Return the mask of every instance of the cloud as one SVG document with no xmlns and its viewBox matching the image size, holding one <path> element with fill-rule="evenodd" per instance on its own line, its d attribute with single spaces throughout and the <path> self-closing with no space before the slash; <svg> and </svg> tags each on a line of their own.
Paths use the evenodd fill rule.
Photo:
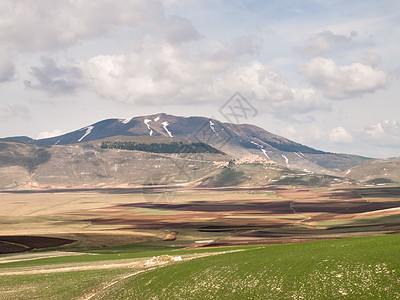
<svg viewBox="0 0 400 300">
<path fill-rule="evenodd" d="M 129 1 L 119 0 L 78 1 L 74 0 L 55 0 L 51 1 L 43 0 L 34 1 L 24 0 L 19 1 L 9 0 L 1 0 L 0 8 L 0 82 L 8 80 L 13 77 L 14 69 L 12 58 L 16 53 L 46 51 L 64 49 L 79 42 L 100 37 L 109 36 L 122 28 L 127 27 L 133 29 L 137 38 L 150 34 L 170 43 L 179 43 L 196 40 L 201 37 L 189 20 L 179 16 L 170 16 L 166 14 L 162 2 L 155 0 L 133 0 Z"/>
<path fill-rule="evenodd" d="M 328 137 L 330 142 L 335 143 L 348 144 L 353 142 L 353 138 L 351 134 L 344 128 L 340 126 L 333 129 L 329 132 Z"/>
<path fill-rule="evenodd" d="M 25 119 L 30 118 L 30 113 L 29 109 L 25 106 L 21 105 L 8 105 L 0 104 L 0 120 L 7 120 L 13 118 L 20 118 Z"/>
<path fill-rule="evenodd" d="M 220 81 L 220 90 L 228 89 L 233 87 L 242 92 L 250 97 L 259 101 L 262 108 L 269 112 L 273 113 L 277 116 L 281 116 L 285 115 L 289 112 L 294 113 L 305 113 L 317 109 L 327 109 L 326 105 L 319 101 L 313 88 L 302 88 L 290 87 L 279 73 L 270 67 L 257 61 L 253 62 L 243 67 L 239 67 L 226 77 Z"/>
<path fill-rule="evenodd" d="M 177 43 L 186 42 L 199 39 L 201 36 L 194 26 L 190 22 L 188 19 L 179 16 L 173 15 L 174 16 L 167 17 L 164 21 L 159 24 L 160 30 L 164 37 L 167 42 L 173 43 Z"/>
<path fill-rule="evenodd" d="M 400 143 L 400 120 L 385 120 L 373 125 L 367 127 L 363 130 L 362 134 L 364 137 L 364 139 L 372 140 L 374 144 L 399 147 L 398 146 Z"/>
<path fill-rule="evenodd" d="M 347 37 L 343 35 L 334 34 L 333 32 L 329 31 L 324 31 L 317 34 L 311 36 L 306 39 L 303 45 L 299 47 L 295 47 L 294 50 L 299 54 L 303 56 L 310 57 L 315 57 L 320 56 L 326 53 L 332 49 L 340 45 L 348 44 L 352 41 L 351 37 Z M 353 37 L 357 33 L 352 33 Z"/>
<path fill-rule="evenodd" d="M 302 143 L 309 146 L 314 145 L 313 147 L 317 147 L 317 148 L 321 147 L 321 143 L 325 148 L 329 141 L 329 134 L 325 131 L 319 126 L 311 124 L 307 124 L 306 126 L 296 126 L 290 125 L 282 127 L 277 130 L 278 134 L 282 135 L 283 137 L 288 138 L 296 142 Z"/>
<path fill-rule="evenodd" d="M 126 53 L 118 55 L 96 56 L 80 64 L 86 82 L 94 92 L 103 97 L 122 102 L 133 103 L 181 103 L 187 103 L 188 99 L 192 101 L 207 102 L 217 99 L 228 99 L 234 92 L 239 91 L 259 101 L 263 108 L 272 113 L 283 115 L 288 112 L 302 113 L 317 109 L 326 108 L 326 105 L 317 99 L 314 88 L 291 88 L 274 69 L 258 61 L 254 61 L 242 66 L 238 63 L 241 56 L 246 54 L 248 50 L 239 51 L 234 47 L 214 41 L 205 40 L 195 43 L 196 47 L 190 45 L 172 44 L 155 40 L 148 40 L 139 47 L 135 47 Z"/>
<path fill-rule="evenodd" d="M 10 107 L 5 105 L 1 105 L 0 103 L 0 118 L 3 119 L 8 118 L 12 116 L 12 111 Z"/>
<path fill-rule="evenodd" d="M 308 63 L 304 64 L 300 69 L 302 73 L 306 76 L 313 86 L 322 90 L 325 96 L 332 99 L 342 99 L 356 96 L 360 96 L 366 93 L 374 93 L 377 89 L 384 88 L 387 84 L 387 74 L 383 71 L 361 63 L 354 63 L 349 65 L 341 66 L 336 65 L 333 60 L 319 57 L 313 59 Z"/>
<path fill-rule="evenodd" d="M 36 139 L 42 139 L 58 136 L 64 133 L 62 131 L 58 129 L 55 129 L 49 132 L 47 131 L 40 132 Z"/>
<path fill-rule="evenodd" d="M 114 1 L 108 0 L 89 1 L 59 0 L 50 1 L 42 0 L 35 1 L 23 0 L 19 1 L 9 0 L 3 0 L 0 4 L 0 19 L 2 20 L 0 34 L 0 41 L 3 47 L 14 50 L 23 51 L 35 51 L 55 49 L 73 44 L 80 40 L 104 35 L 115 32 L 120 25 L 134 26 L 141 29 L 147 26 L 158 34 L 163 34 L 172 39 L 192 39 L 196 31 L 188 20 L 181 17 L 170 17 L 166 15 L 163 6 L 159 1 L 153 0 Z"/>
<path fill-rule="evenodd" d="M 12 61 L 12 56 L 9 52 L 5 51 L 1 51 L 1 48 L 0 51 L 0 82 L 3 82 L 11 80 L 14 78 L 15 69 L 14 65 Z"/>
<path fill-rule="evenodd" d="M 134 47 L 122 54 L 116 55 L 104 55 L 96 56 L 79 64 L 87 84 L 99 95 L 116 101 L 132 103 L 163 103 L 167 100 L 171 103 L 180 103 L 192 98 L 192 101 L 212 101 L 211 94 L 213 98 L 218 97 L 219 88 L 217 82 L 220 78 L 234 66 L 240 55 L 236 54 L 229 46 L 215 41 L 204 40 L 191 44 L 173 44 L 155 39 L 146 38 L 139 46 Z"/>
<path fill-rule="evenodd" d="M 287 125 L 289 126 L 279 128 L 279 134 L 284 137 L 297 142 L 303 142 L 303 137 L 293 125 Z"/>
<path fill-rule="evenodd" d="M 212 77 L 210 69 L 219 67 L 214 65 L 221 62 L 222 58 L 214 63 L 210 57 L 200 61 L 191 58 L 186 47 L 152 40 L 147 41 L 127 52 L 119 55 L 104 55 L 94 57 L 80 64 L 86 83 L 100 96 L 122 102 L 135 103 L 143 103 L 147 102 L 160 103 L 165 101 L 178 102 L 183 98 L 193 96 L 200 90 L 204 90 L 207 82 L 206 75 Z"/>
<path fill-rule="evenodd" d="M 366 64 L 374 68 L 376 68 L 379 64 L 380 66 L 381 61 L 381 57 L 377 54 L 373 52 L 367 51 L 365 51 L 363 56 L 362 59 Z"/>
<path fill-rule="evenodd" d="M 253 36 L 239 36 L 241 37 L 236 37 L 233 42 L 232 45 L 233 52 L 237 55 L 246 55 L 244 54 L 252 55 L 257 53 L 261 50 L 261 46 L 262 40 L 259 39 Z"/>
<path fill-rule="evenodd" d="M 64 94 L 68 94 L 72 93 L 81 85 L 82 73 L 81 69 L 73 66 L 71 67 L 63 67 L 57 66 L 56 62 L 52 58 L 46 57 L 41 57 L 42 67 L 32 67 L 30 73 L 35 79 L 31 81 L 25 81 L 26 86 L 29 88 L 46 91 L 48 93 L 53 95 Z"/>
</svg>

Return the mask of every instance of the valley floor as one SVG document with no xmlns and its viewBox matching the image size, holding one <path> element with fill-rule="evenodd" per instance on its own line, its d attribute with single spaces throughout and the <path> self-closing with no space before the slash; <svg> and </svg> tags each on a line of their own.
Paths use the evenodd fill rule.
<svg viewBox="0 0 400 300">
<path fill-rule="evenodd" d="M 267 296 L 274 298 L 312 299 L 307 295 L 315 295 L 315 299 L 354 298 L 363 294 L 366 299 L 386 298 L 391 292 L 394 298 L 400 297 L 399 276 L 400 272 L 397 257 L 400 234 L 400 187 L 358 188 L 303 188 L 279 187 L 257 188 L 180 188 L 160 186 L 152 189 L 103 189 L 28 191 L 6 192 L 0 194 L 2 208 L 0 220 L 0 299 L 45 299 L 201 299 L 205 298 L 214 299 L 263 299 Z"/>
</svg>

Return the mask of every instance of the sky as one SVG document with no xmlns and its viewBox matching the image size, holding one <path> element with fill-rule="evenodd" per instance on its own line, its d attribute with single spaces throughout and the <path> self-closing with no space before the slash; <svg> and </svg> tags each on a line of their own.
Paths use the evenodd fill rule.
<svg viewBox="0 0 400 300">
<path fill-rule="evenodd" d="M 0 137 L 25 135 L 34 138 L 43 138 L 70 132 L 107 118 L 128 118 L 162 112 L 182 116 L 205 116 L 227 121 L 220 109 L 238 91 L 254 109 L 255 113 L 240 122 L 258 125 L 268 131 L 321 150 L 383 158 L 400 156 L 400 1 L 396 0 L 258 0 L 35 0 L 1 0 L 0 6 Z"/>
</svg>

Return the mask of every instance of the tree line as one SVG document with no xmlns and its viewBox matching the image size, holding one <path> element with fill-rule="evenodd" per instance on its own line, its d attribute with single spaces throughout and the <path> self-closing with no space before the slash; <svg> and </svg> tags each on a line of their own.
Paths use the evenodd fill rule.
<svg viewBox="0 0 400 300">
<path fill-rule="evenodd" d="M 207 144 L 201 142 L 185 143 L 181 142 L 161 143 L 152 143 L 144 144 L 146 143 L 126 142 L 118 142 L 104 141 L 101 145 L 101 149 L 110 149 L 133 150 L 157 153 L 219 153 L 219 150 L 216 149 Z"/>
</svg>

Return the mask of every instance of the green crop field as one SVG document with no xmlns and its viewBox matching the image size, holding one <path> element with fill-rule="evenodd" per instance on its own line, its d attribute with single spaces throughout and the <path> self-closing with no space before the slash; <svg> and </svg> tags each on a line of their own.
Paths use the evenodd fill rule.
<svg viewBox="0 0 400 300">
<path fill-rule="evenodd" d="M 128 246 L 105 249 L 88 254 L 5 263 L 1 263 L 0 276 L 0 299 L 395 299 L 400 298 L 400 234 L 390 235 L 293 244 L 232 247 L 206 249 L 186 250 L 141 246 Z M 143 263 L 152 257 L 166 254 L 183 257 L 183 261 L 169 264 L 150 267 Z M 109 269 L 101 269 L 114 264 L 117 266 Z M 127 266 L 129 262 L 137 262 L 137 265 Z M 58 272 L 57 269 L 72 268 Z M 6 272 L 17 272 L 12 274 Z"/>
<path fill-rule="evenodd" d="M 289 299 L 400 299 L 400 234 L 384 236 L 316 242 L 300 244 L 274 245 L 248 249 L 244 251 L 203 258 L 162 268 L 138 275 L 118 284 L 98 295 L 98 299 Z"/>
</svg>

